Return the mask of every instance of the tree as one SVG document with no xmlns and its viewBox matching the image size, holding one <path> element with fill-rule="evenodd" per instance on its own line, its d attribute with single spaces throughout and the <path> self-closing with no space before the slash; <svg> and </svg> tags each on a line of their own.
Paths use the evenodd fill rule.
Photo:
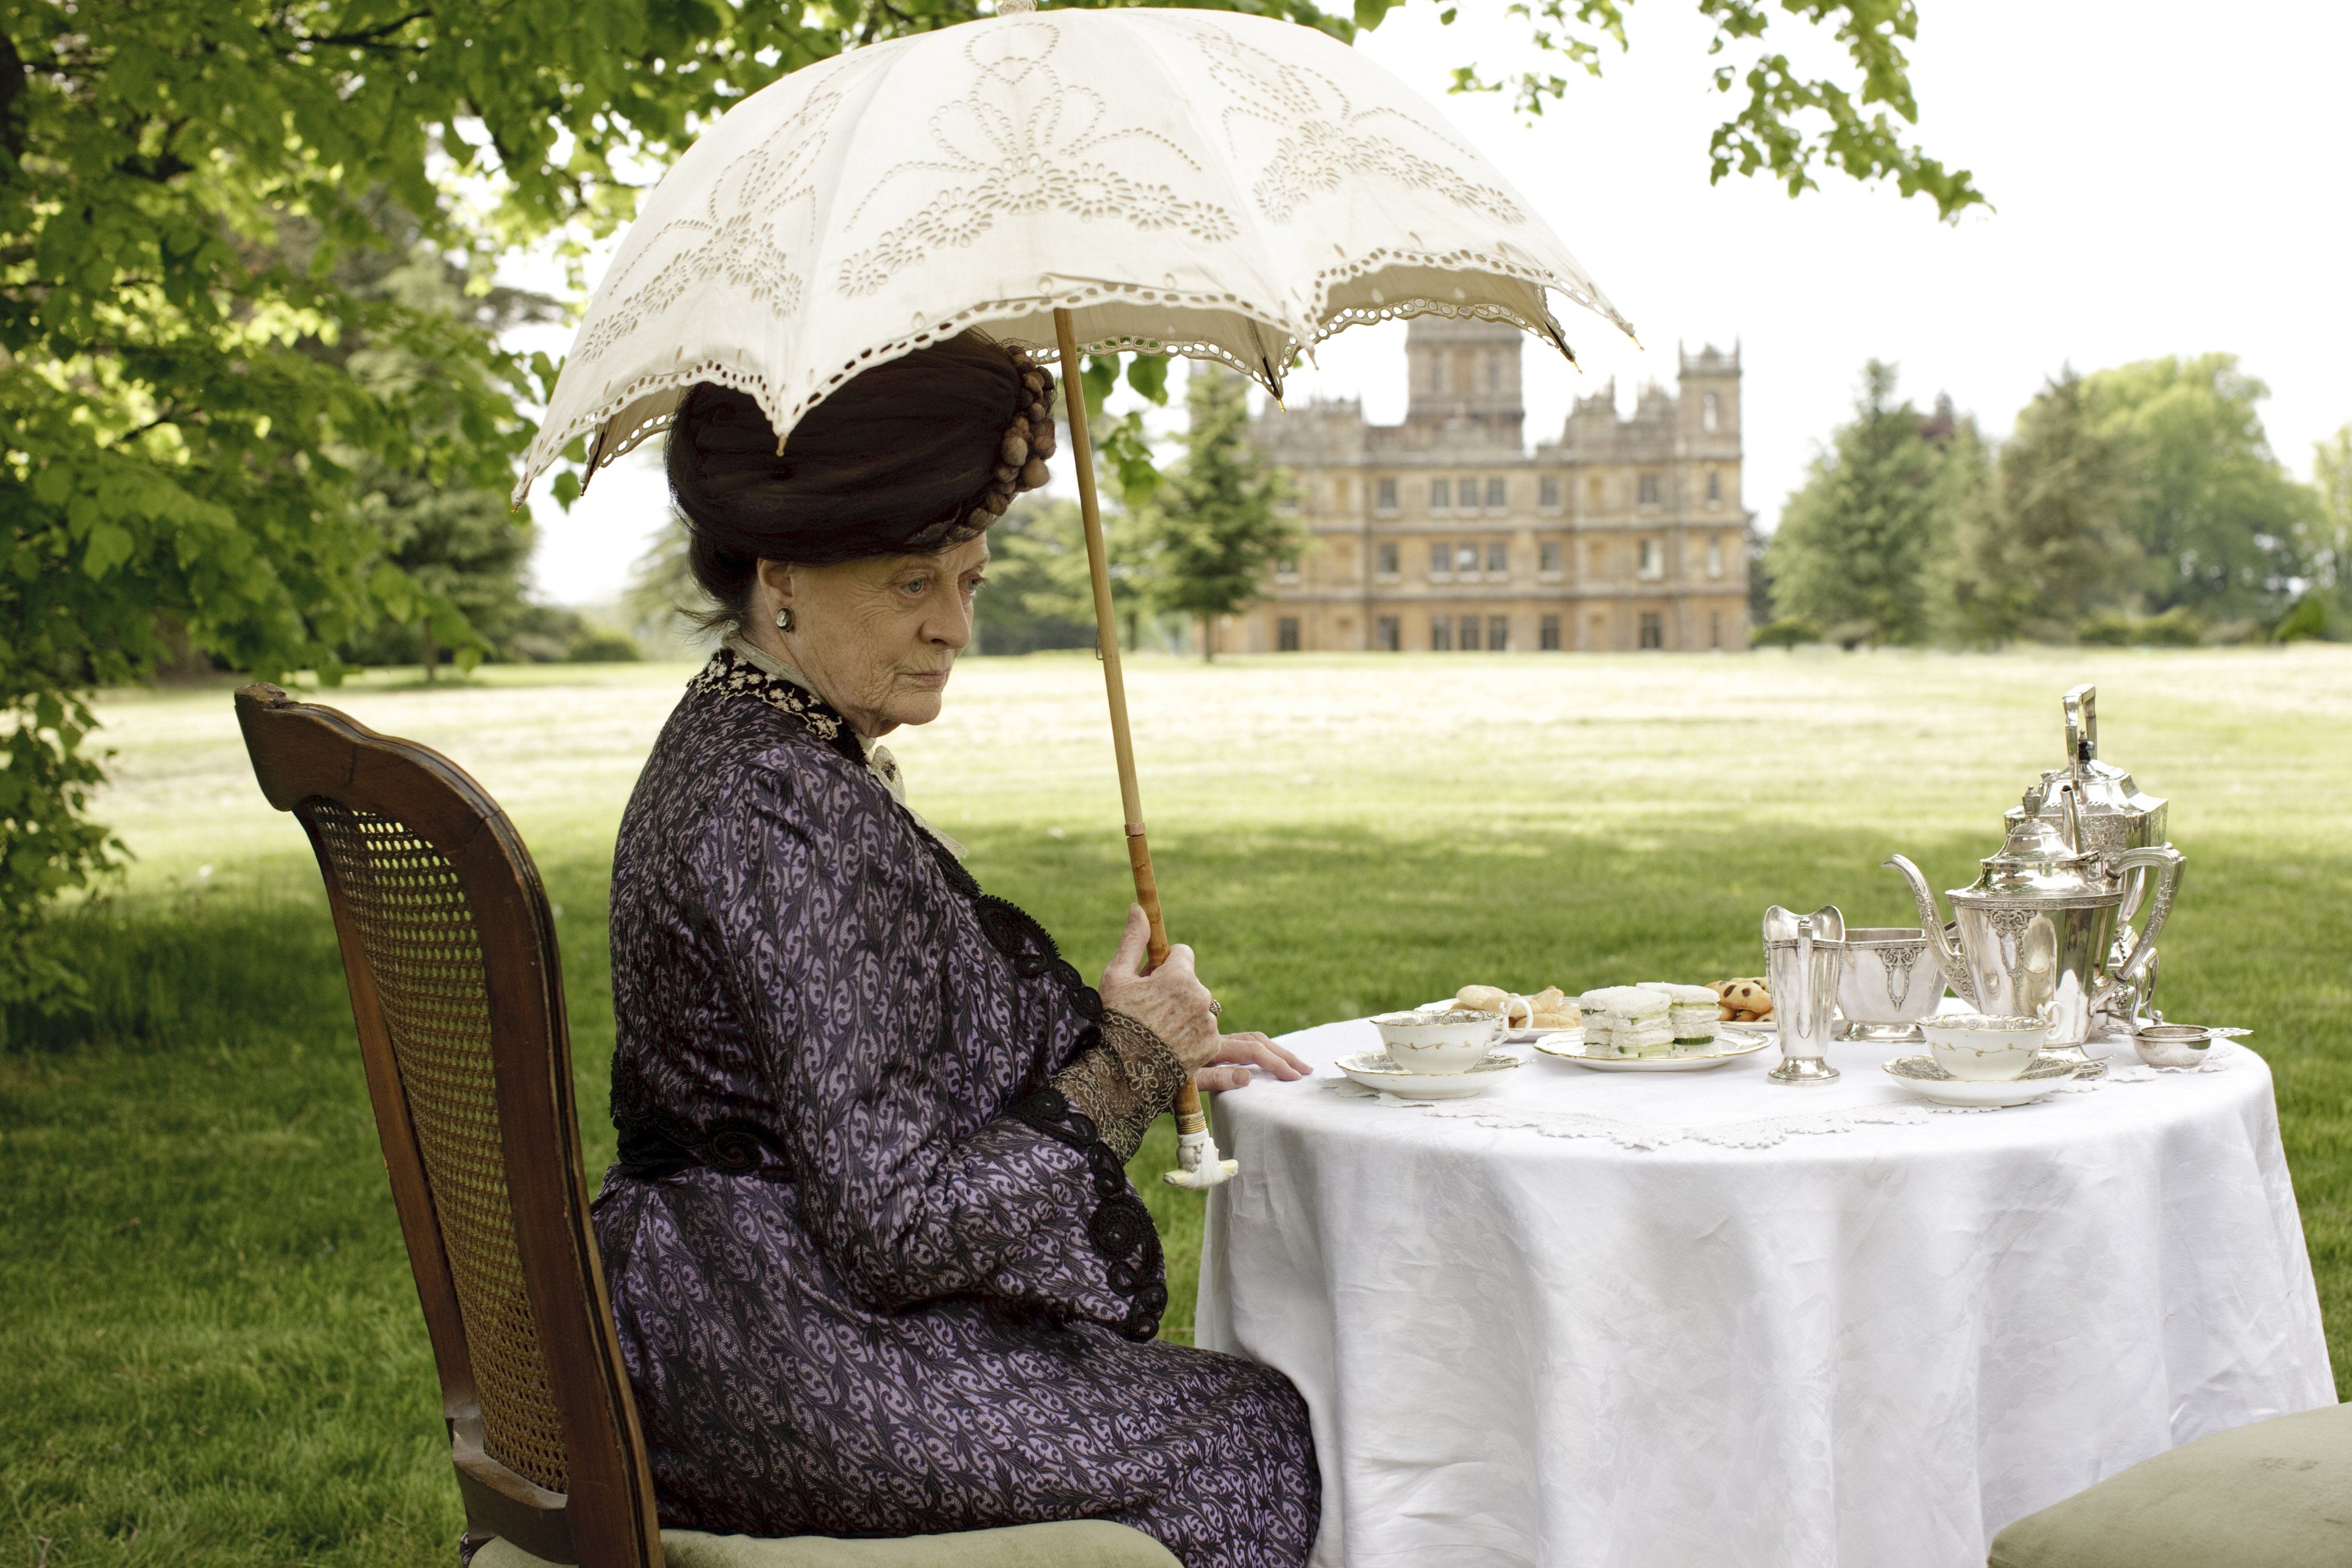
<svg viewBox="0 0 2352 1568">
<path fill-rule="evenodd" d="M 351 639 L 343 650 L 365 663 L 419 662 L 427 683 L 435 680 L 444 651 L 460 658 L 509 653 L 509 639 L 548 630 L 549 614 L 526 604 L 525 576 L 538 533 L 528 514 L 511 507 L 505 484 L 467 483 L 462 476 L 436 476 L 424 465 L 397 466 L 369 452 L 351 457 L 362 517 L 380 541 L 379 563 L 389 563 L 417 588 L 409 620 L 387 619 Z M 336 280 L 362 299 L 391 299 L 409 309 L 469 320 L 491 339 L 518 323 L 559 319 L 562 307 L 551 298 L 490 285 L 478 264 L 470 273 L 420 241 L 414 218 L 386 205 L 379 219 L 392 247 L 350 254 L 337 266 Z M 395 392 L 481 375 L 470 359 L 453 363 L 421 358 L 413 345 L 360 343 L 314 346 L 313 355 L 339 363 L 368 391 Z M 454 411 L 444 418 L 443 439 L 457 439 Z"/>
<path fill-rule="evenodd" d="M 1951 494 L 1952 554 L 1942 597 L 1951 636 L 1966 643 L 1999 645 L 2027 635 L 2047 638 L 2067 635 L 2097 612 L 2116 608 L 2130 596 L 2137 577 L 2138 551 L 2123 521 L 2135 497 L 2132 449 L 2122 437 L 2097 425 L 2087 404 L 2084 381 L 2069 367 L 2053 378 L 2020 413 L 2011 438 L 2000 451 L 1995 480 L 1972 496 L 1954 489 Z M 1961 464 L 1952 461 L 1946 473 L 1955 480 Z"/>
<path fill-rule="evenodd" d="M 1017 654 L 1041 649 L 1091 648 L 1098 642 L 1091 580 L 1078 506 L 1075 501 L 1032 497 L 1016 505 L 990 534 L 992 554 L 987 588 L 979 601 L 983 652 Z M 1114 511 L 1102 518 L 1123 647 L 1138 647 L 1145 622 L 1156 612 L 1160 574 L 1158 542 L 1137 513 Z"/>
<path fill-rule="evenodd" d="M 2142 584 L 2155 609 L 2180 606 L 2210 617 L 2266 618 L 2283 610 L 2303 569 L 2305 539 L 2318 517 L 2317 497 L 2286 472 L 2268 446 L 2256 405 L 2268 392 L 2263 382 L 2238 371 L 2236 356 L 2214 352 L 2192 359 L 2165 358 L 2100 371 L 2084 378 L 2084 394 L 2095 430 L 2127 444 L 2135 494 L 2122 521 L 2147 563 Z"/>
<path fill-rule="evenodd" d="M 1910 643 L 1925 640 L 1929 629 L 1927 565 L 1942 546 L 1947 525 L 1939 480 L 1943 455 L 1923 433 L 1923 420 L 1909 402 L 1895 402 L 1895 366 L 1873 360 L 1865 366 L 1853 420 L 1833 434 L 1832 449 L 1812 460 L 1805 485 L 1790 498 L 1767 556 L 1776 614 L 1812 622 L 1836 641 Z"/>
<path fill-rule="evenodd" d="M 470 262 L 558 231 L 573 248 L 630 217 L 643 180 L 730 105 L 783 73 L 852 47 L 971 18 L 976 0 L 856 0 L 819 7 L 650 0 L 141 0 L 140 4 L 81 2 L 0 11 L 0 995 L 57 995 L 57 975 L 22 956 L 42 901 L 102 870 L 110 841 L 85 814 L 100 769 L 83 749 L 96 686 L 146 679 L 161 659 L 187 650 L 258 675 L 307 667 L 335 680 L 338 646 L 378 616 L 460 627 L 459 604 L 389 560 L 367 511 L 367 461 L 432 483 L 498 487 L 530 432 L 517 402 L 544 401 L 557 367 L 502 355 L 478 321 L 361 296 L 335 277 L 343 257 L 383 245 L 374 203 L 415 214 L 424 244 Z M 1769 174 L 1801 190 L 1822 166 L 1929 196 L 1947 218 L 1982 197 L 1890 129 L 1915 117 L 1904 47 L 1917 33 L 1910 0 L 1698 0 L 1730 57 L 1716 86 L 1748 97 L 1716 137 L 1716 172 Z M 1591 72 L 1624 33 L 1617 0 L 1545 0 L 1529 15 L 1535 47 Z M 363 343 L 476 371 L 441 381 L 369 387 L 324 350 Z M 1358 0 L 1352 16 L 1328 16 L 1310 0 L 1223 0 L 1348 37 L 1382 19 L 1391 0 Z M 1833 34 L 1843 53 L 1826 76 L 1797 72 L 1775 47 L 1775 26 Z M 1530 110 L 1566 86 L 1534 75 L 1520 83 Z M 551 486 L 568 504 L 579 479 L 564 472 Z"/>
<path fill-rule="evenodd" d="M 2352 423 L 2347 424 L 2327 439 L 2315 444 L 2314 476 L 2317 507 L 2310 536 L 2309 561 L 2315 585 L 2334 599 L 2336 623 L 2352 626 Z"/>
<path fill-rule="evenodd" d="M 1248 413 L 1246 382 L 1221 367 L 1196 365 L 1187 377 L 1186 399 L 1190 421 L 1182 457 L 1165 480 L 1150 508 L 1146 527 L 1160 553 L 1159 605 L 1193 618 L 1199 623 L 1204 661 L 1213 657 L 1213 622 L 1254 603 L 1271 568 L 1300 549 L 1302 535 L 1276 514 L 1285 486 L 1280 476 L 1263 467 L 1245 440 Z"/>
</svg>

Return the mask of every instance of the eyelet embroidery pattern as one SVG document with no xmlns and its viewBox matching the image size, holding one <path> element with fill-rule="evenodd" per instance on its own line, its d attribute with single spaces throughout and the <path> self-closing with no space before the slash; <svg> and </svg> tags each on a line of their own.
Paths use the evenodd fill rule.
<svg viewBox="0 0 2352 1568">
<path fill-rule="evenodd" d="M 811 179 L 848 84 L 837 83 L 815 91 L 776 136 L 734 159 L 710 185 L 700 218 L 674 218 L 664 226 L 663 236 L 700 235 L 702 242 L 688 250 L 667 245 L 636 251 L 628 265 L 642 264 L 661 254 L 670 256 L 658 272 L 603 311 L 572 353 L 585 367 L 633 333 L 644 319 L 667 309 L 695 281 L 719 277 L 779 318 L 801 308 L 805 283 L 787 251 L 777 243 L 778 214 L 798 208 L 797 227 L 810 243 L 814 239 L 814 182 Z M 625 276 L 606 280 L 607 290 L 627 282 Z M 865 73 L 851 72 L 850 84 Z"/>
<path fill-rule="evenodd" d="M 1433 193 L 1512 226 L 1524 225 L 1528 215 L 1505 191 L 1463 180 L 1457 169 L 1476 160 L 1475 152 L 1381 108 L 1359 110 L 1341 88 L 1322 74 L 1274 57 L 1211 25 L 1192 31 L 1214 78 L 1233 98 L 1226 117 L 1256 119 L 1286 131 L 1251 193 L 1263 213 L 1276 223 L 1286 223 L 1306 202 L 1359 180 L 1379 178 Z M 1421 155 L 1371 129 L 1370 121 L 1391 118 L 1459 155 L 1452 166 Z"/>
<path fill-rule="evenodd" d="M 990 232 L 999 217 L 1057 209 L 1088 220 L 1123 220 L 1143 233 L 1179 228 L 1196 240 L 1221 244 L 1239 232 L 1233 214 L 1216 203 L 1182 198 L 1171 184 L 1131 176 L 1100 155 L 1106 153 L 1181 166 L 1174 172 L 1199 180 L 1206 171 L 1167 139 L 1145 129 L 1108 127 L 1109 103 L 1091 87 L 1066 85 L 1049 62 L 1060 37 L 1052 26 L 1024 24 L 973 34 L 962 47 L 978 78 L 970 95 L 934 112 L 929 125 L 941 160 L 901 164 L 863 198 L 845 221 L 853 228 L 898 174 L 920 172 L 957 175 L 961 183 L 935 195 L 916 215 L 888 229 L 876 245 L 847 258 L 835 279 L 839 291 L 853 298 L 876 292 L 898 272 L 944 249 L 970 246 Z M 1034 91 L 1033 75 L 1046 84 L 1042 101 L 1024 110 L 1015 95 Z"/>
</svg>

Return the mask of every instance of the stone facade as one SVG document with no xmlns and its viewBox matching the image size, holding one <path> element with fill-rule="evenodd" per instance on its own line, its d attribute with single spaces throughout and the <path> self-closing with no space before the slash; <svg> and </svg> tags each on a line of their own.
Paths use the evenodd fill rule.
<svg viewBox="0 0 2352 1568">
<path fill-rule="evenodd" d="M 1678 395 L 1645 388 L 1630 420 L 1617 416 L 1613 385 L 1578 402 L 1557 441 L 1525 449 L 1518 330 L 1505 325 L 1420 317 L 1408 329 L 1410 402 L 1402 425 L 1367 425 L 1357 400 L 1319 401 L 1297 410 L 1269 409 L 1252 427 L 1259 452 L 1292 475 L 1297 520 L 1309 538 L 1298 559 L 1276 572 L 1263 601 L 1217 627 L 1220 651 L 1260 653 L 1329 650 L 1614 651 L 1740 649 L 1748 644 L 1746 533 L 1750 516 L 1741 505 L 1740 371 L 1738 350 L 1680 355 Z"/>
</svg>

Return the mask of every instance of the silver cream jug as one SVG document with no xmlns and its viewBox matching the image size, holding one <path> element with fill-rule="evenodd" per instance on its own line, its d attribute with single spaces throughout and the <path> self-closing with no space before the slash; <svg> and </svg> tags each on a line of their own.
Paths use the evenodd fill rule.
<svg viewBox="0 0 2352 1568">
<path fill-rule="evenodd" d="M 1885 863 L 1906 878 L 1946 979 L 1955 993 L 1984 1014 L 2040 1016 L 2052 1025 L 2045 1053 L 2088 1064 L 2084 1044 L 2091 1034 L 2094 1015 L 2122 988 L 2137 984 L 2174 900 L 2185 861 L 2169 844 L 2120 850 L 2112 859 L 2084 844 L 2080 800 L 2071 779 L 2051 785 L 2040 810 L 2019 814 L 2000 852 L 1981 861 L 1981 874 L 1969 887 L 1948 891 L 1958 940 L 1948 930 L 1925 878 L 1914 863 L 1899 853 Z M 2126 883 L 2137 873 L 2158 877 L 2144 932 L 2119 966 L 2106 967 Z"/>
</svg>

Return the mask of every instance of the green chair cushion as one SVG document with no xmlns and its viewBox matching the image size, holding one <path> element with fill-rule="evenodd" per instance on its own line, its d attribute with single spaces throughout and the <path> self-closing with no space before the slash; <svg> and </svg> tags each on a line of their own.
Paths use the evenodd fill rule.
<svg viewBox="0 0 2352 1568">
<path fill-rule="evenodd" d="M 761 1538 L 664 1530 L 663 1547 L 668 1568 L 1182 1568 L 1177 1558 L 1154 1538 L 1124 1525 L 1101 1521 L 1072 1521 L 908 1538 L 848 1540 L 822 1537 Z M 504 1540 L 493 1540 L 476 1553 L 473 1568 L 554 1568 Z"/>
<path fill-rule="evenodd" d="M 2339 1405 L 2252 1424 L 2208 1437 L 2146 1460 L 2001 1530 L 1991 1544 L 1989 1568 L 2342 1568 L 2352 1563 L 2352 1405 Z"/>
</svg>

